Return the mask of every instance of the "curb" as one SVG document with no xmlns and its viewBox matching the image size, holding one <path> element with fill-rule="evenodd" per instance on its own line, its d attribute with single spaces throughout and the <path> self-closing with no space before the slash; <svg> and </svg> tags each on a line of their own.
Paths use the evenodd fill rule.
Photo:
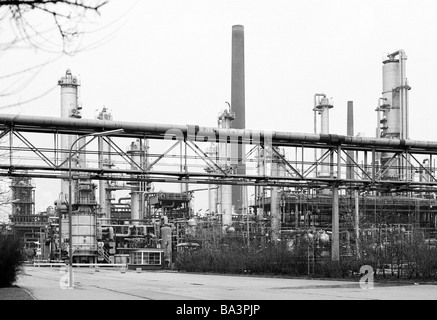
<svg viewBox="0 0 437 320">
<path fill-rule="evenodd" d="M 21 287 L 17 287 L 19 288 L 27 293 L 32 299 L 33 300 L 38 300 L 28 289 Z"/>
</svg>

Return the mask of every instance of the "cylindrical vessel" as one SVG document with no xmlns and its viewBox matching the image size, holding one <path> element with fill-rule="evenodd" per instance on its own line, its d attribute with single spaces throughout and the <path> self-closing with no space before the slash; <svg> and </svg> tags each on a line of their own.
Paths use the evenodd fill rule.
<svg viewBox="0 0 437 320">
<path fill-rule="evenodd" d="M 329 109 L 333 107 L 329 104 L 329 99 L 325 98 L 322 98 L 321 100 L 321 104 L 319 105 L 321 116 L 321 134 L 329 134 Z"/>
<path fill-rule="evenodd" d="M 221 206 L 222 222 L 223 226 L 228 226 L 232 225 L 232 186 L 230 185 L 222 185 L 221 188 Z"/>
<path fill-rule="evenodd" d="M 87 262 L 94 257 L 97 249 L 96 227 L 97 223 L 97 219 L 94 213 L 73 212 L 72 217 L 72 235 L 73 255 L 74 257 L 84 259 L 82 262 Z M 64 242 L 68 242 L 69 234 L 69 221 L 67 213 L 63 218 L 61 228 L 63 231 L 62 235 Z M 80 262 L 82 261 L 75 261 Z"/>
<path fill-rule="evenodd" d="M 401 79 L 400 78 L 400 64 L 398 59 L 391 58 L 383 62 L 383 98 L 385 106 L 383 109 L 383 138 L 397 139 L 401 139 L 401 112 L 399 88 Z M 396 163 L 388 163 L 392 157 L 394 153 L 381 153 L 381 166 L 390 166 L 390 169 L 385 170 L 384 177 L 386 179 L 397 179 L 399 176 L 399 170 L 400 162 L 397 160 L 391 160 Z"/>
<path fill-rule="evenodd" d="M 100 213 L 102 218 L 110 218 L 111 210 L 110 206 L 111 192 L 108 181 L 104 180 L 99 180 L 99 199 Z M 112 167 L 111 156 L 111 148 L 109 144 L 102 138 L 104 137 L 99 137 L 99 167 L 102 169 L 109 169 Z M 112 115 L 106 108 L 102 108 L 104 109 L 98 115 L 97 119 L 107 121 L 112 121 L 113 119 Z M 110 139 L 108 136 L 106 139 Z"/>
<path fill-rule="evenodd" d="M 387 126 L 386 133 L 386 138 L 400 138 L 400 120 L 401 114 L 399 96 L 399 90 L 394 90 L 400 86 L 400 76 L 399 78 L 400 67 L 399 60 L 393 60 L 389 59 L 391 60 L 384 61 L 383 68 L 383 97 L 385 102 L 389 107 L 384 113 L 386 120 L 387 120 L 386 125 Z"/>
<path fill-rule="evenodd" d="M 140 192 L 139 183 L 131 181 L 131 217 L 133 225 L 138 225 L 140 218 Z M 138 169 L 137 165 L 141 165 L 141 151 L 142 153 L 141 147 L 139 139 L 131 144 L 129 152 L 132 162 L 131 167 L 133 171 Z"/>
<path fill-rule="evenodd" d="M 222 216 L 222 226 L 231 226 L 232 222 L 233 206 L 232 199 L 233 201 L 233 194 L 232 185 L 221 185 L 219 189 L 220 195 L 220 213 Z M 231 166 L 230 160 L 232 153 L 231 144 L 226 142 L 219 143 L 219 160 L 220 166 L 223 170 L 227 170 Z M 223 113 L 220 118 L 221 120 L 221 128 L 230 128 L 230 124 L 234 117 L 232 113 L 231 113 L 226 110 Z"/>
<path fill-rule="evenodd" d="M 163 226 L 161 229 L 161 247 L 164 251 L 164 260 L 167 266 L 171 266 L 172 262 L 172 230 L 170 226 Z"/>
<path fill-rule="evenodd" d="M 208 188 L 208 192 L 209 210 L 209 214 L 213 215 L 217 213 L 217 185 L 212 185 L 211 183 Z"/>
<path fill-rule="evenodd" d="M 78 108 L 78 92 L 79 82 L 77 77 L 73 76 L 70 70 L 67 70 L 65 75 L 57 82 L 61 88 L 61 118 L 80 118 L 80 111 Z M 69 152 L 73 142 L 77 139 L 77 135 L 66 135 L 64 134 L 60 136 L 61 144 L 61 156 L 60 163 L 65 162 L 64 167 L 68 169 L 69 161 L 65 161 L 69 158 Z M 63 201 L 68 200 L 69 186 L 69 180 L 61 180 L 61 191 L 63 195 Z M 74 157 L 71 159 L 73 168 L 78 165 L 78 157 Z"/>
<path fill-rule="evenodd" d="M 333 106 L 328 98 L 324 97 L 320 100 L 320 104 L 316 107 L 319 111 L 321 118 L 321 134 L 328 134 L 330 133 L 329 124 L 329 109 L 333 108 Z M 327 157 L 324 161 L 322 161 L 320 177 L 326 177 L 330 175 L 329 168 L 329 157 Z M 328 150 L 322 148 L 320 156 L 322 157 Z"/>
</svg>

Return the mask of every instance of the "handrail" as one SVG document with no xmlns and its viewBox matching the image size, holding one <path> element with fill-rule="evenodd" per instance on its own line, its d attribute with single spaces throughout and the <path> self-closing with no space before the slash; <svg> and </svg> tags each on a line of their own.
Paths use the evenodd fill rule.
<svg viewBox="0 0 437 320">
<path fill-rule="evenodd" d="M 125 267 L 128 265 L 124 263 L 73 263 L 73 266 L 76 267 L 86 266 L 91 267 Z M 46 262 L 42 263 L 38 262 L 34 262 L 33 265 L 35 267 L 49 267 L 47 266 L 54 267 L 63 267 L 68 265 L 69 264 L 63 263 L 54 263 Z"/>
</svg>

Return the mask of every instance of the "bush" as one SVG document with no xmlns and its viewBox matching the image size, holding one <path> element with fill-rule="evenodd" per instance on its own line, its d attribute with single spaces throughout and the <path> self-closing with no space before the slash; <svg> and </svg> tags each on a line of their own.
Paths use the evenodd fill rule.
<svg viewBox="0 0 437 320">
<path fill-rule="evenodd" d="M 21 244 L 19 240 L 10 235 L 4 235 L 0 234 L 0 288 L 4 287 L 8 287 L 12 285 L 16 280 L 19 272 L 21 268 L 23 262 L 23 258 L 21 250 Z"/>
<path fill-rule="evenodd" d="M 224 238 L 220 241 L 212 242 L 204 242 L 204 246 L 195 249 L 177 253 L 176 265 L 177 269 L 192 272 L 208 272 L 242 274 L 246 273 L 259 274 L 298 276 L 307 276 L 309 273 L 311 277 L 359 279 L 360 275 L 360 270 L 362 266 L 368 265 L 373 267 L 375 279 L 410 279 L 437 280 L 437 248 L 433 247 L 421 238 L 414 236 L 411 240 L 400 243 L 394 241 L 387 244 L 383 247 L 372 241 L 362 242 L 360 255 L 342 256 L 340 261 L 331 261 L 328 247 L 318 247 L 314 254 L 314 258 L 309 254 L 307 242 L 303 239 L 295 243 L 292 250 L 285 245 L 286 241 L 282 241 L 278 243 L 269 242 L 253 241 L 248 245 L 244 239 L 238 239 Z"/>
<path fill-rule="evenodd" d="M 254 274 L 278 274 L 296 275 L 305 274 L 307 269 L 307 257 L 299 251 L 295 252 L 290 252 L 285 245 L 269 243 L 263 245 L 255 244 L 248 247 L 244 241 L 234 241 L 229 243 L 200 248 L 195 250 L 186 250 L 182 252 L 178 252 L 175 267 L 180 270 L 184 270 L 190 272 L 211 272 L 241 274 L 249 273 Z"/>
</svg>

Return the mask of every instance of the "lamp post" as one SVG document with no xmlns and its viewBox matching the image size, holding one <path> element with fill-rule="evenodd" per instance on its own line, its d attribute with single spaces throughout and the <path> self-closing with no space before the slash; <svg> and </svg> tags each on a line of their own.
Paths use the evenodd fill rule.
<svg viewBox="0 0 437 320">
<path fill-rule="evenodd" d="M 120 133 L 124 131 L 123 129 L 117 129 L 109 131 L 102 132 L 98 132 L 84 135 L 79 137 L 74 141 L 70 147 L 69 152 L 69 177 L 68 175 L 69 181 L 69 191 L 68 200 L 69 204 L 68 208 L 69 220 L 69 266 L 68 270 L 69 274 L 69 284 L 68 289 L 74 289 L 73 276 L 73 268 L 72 245 L 72 167 L 71 169 L 72 152 L 73 148 L 79 140 L 88 137 L 106 136 L 111 134 Z"/>
</svg>

